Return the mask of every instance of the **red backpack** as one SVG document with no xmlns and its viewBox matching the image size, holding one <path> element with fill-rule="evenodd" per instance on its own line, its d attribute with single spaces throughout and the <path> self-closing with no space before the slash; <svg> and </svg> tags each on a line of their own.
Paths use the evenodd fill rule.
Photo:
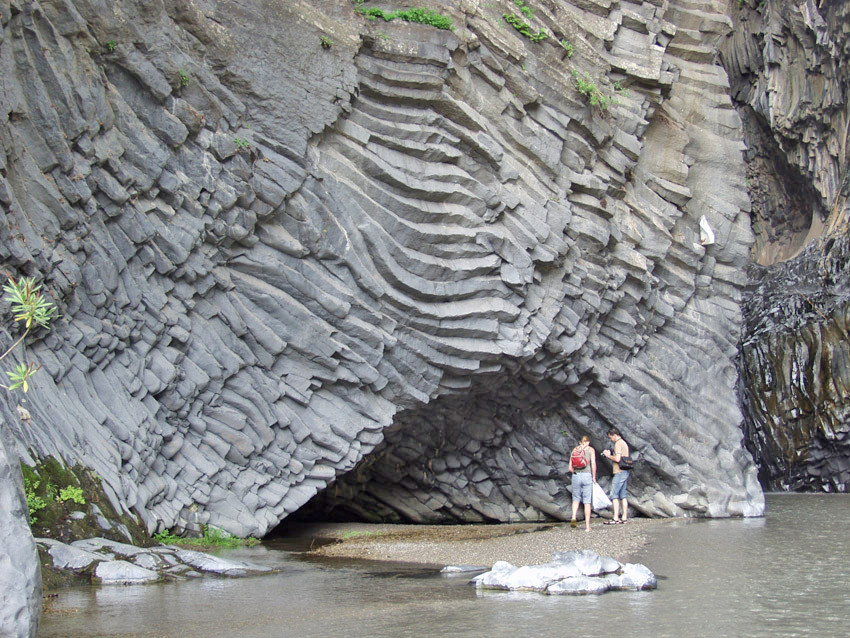
<svg viewBox="0 0 850 638">
<path fill-rule="evenodd" d="M 587 458 L 584 450 L 579 446 L 572 450 L 571 457 L 571 462 L 574 469 L 584 469 L 587 465 Z"/>
</svg>

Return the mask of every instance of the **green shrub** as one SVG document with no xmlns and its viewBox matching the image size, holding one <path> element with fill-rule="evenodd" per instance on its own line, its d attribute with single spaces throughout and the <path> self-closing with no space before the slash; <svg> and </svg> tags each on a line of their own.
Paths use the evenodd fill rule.
<svg viewBox="0 0 850 638">
<path fill-rule="evenodd" d="M 320 36 L 320 41 L 322 48 L 327 49 L 331 48 L 333 44 L 333 42 L 331 38 L 325 35 L 321 35 L 323 36 Z"/>
<path fill-rule="evenodd" d="M 35 493 L 40 484 L 40 481 L 24 477 L 25 489 L 27 503 L 28 509 L 30 526 L 36 522 L 38 512 L 47 507 L 47 504 L 43 498 Z"/>
</svg>

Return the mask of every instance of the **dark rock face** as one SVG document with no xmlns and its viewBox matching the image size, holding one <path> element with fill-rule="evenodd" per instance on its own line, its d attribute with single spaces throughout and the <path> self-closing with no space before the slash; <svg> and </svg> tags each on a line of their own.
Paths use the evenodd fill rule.
<svg viewBox="0 0 850 638">
<path fill-rule="evenodd" d="M 741 350 L 742 388 L 750 446 L 759 462 L 760 478 L 765 488 L 846 492 L 850 486 L 850 406 L 847 399 L 850 392 L 850 340 L 847 335 L 850 312 L 850 239 L 844 235 L 811 246 L 793 261 L 772 267 L 745 306 L 748 323 Z"/>
<path fill-rule="evenodd" d="M 850 108 L 847 97 L 850 84 L 850 4 L 839 2 L 769 2 L 735 12 L 736 27 L 721 48 L 735 98 L 744 120 L 750 188 L 756 234 L 756 259 L 770 267 L 752 269 L 754 288 L 744 302 L 745 326 L 741 349 L 741 395 L 745 413 L 748 445 L 758 461 L 762 483 L 771 489 L 847 491 L 850 481 L 847 318 L 850 281 L 848 274 L 847 197 L 850 192 L 847 149 Z M 800 249 L 824 232 L 824 238 Z M 774 261 L 794 256 L 781 264 Z"/>
<path fill-rule="evenodd" d="M 350 505 L 371 516 L 420 520 L 534 520 L 567 515 L 566 464 L 572 442 L 587 432 L 599 448 L 613 425 L 642 453 L 630 487 L 636 508 L 653 515 L 760 515 L 764 504 L 751 455 L 743 448 L 735 359 L 741 323 L 740 303 L 752 237 L 742 156 L 741 123 L 729 99 L 727 74 L 716 62 L 716 45 L 731 26 L 721 9 L 690 2 L 546 2 L 535 8 L 533 27 L 550 35 L 535 43 L 504 23 L 506 7 L 469 2 L 438 4 L 456 23 L 454 33 L 416 24 L 364 22 L 347 2 L 149 2 L 7 2 L 1 12 L 0 183 L 0 262 L 15 273 L 42 273 L 63 317 L 27 349 L 43 366 L 28 397 L 15 397 L 32 417 L 23 424 L 10 404 L 2 413 L 21 449 L 93 467 L 118 508 L 137 514 L 150 531 L 213 524 L 240 535 L 262 534 L 330 485 L 363 494 Z M 595 86 L 592 97 L 616 100 L 604 111 L 579 92 L 573 71 Z"/>
</svg>

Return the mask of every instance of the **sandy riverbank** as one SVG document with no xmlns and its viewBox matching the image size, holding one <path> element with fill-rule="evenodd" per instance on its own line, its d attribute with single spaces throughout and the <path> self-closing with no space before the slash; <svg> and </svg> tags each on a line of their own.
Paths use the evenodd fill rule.
<svg viewBox="0 0 850 638">
<path fill-rule="evenodd" d="M 648 528 L 664 522 L 658 519 L 637 518 L 624 525 L 603 525 L 602 519 L 593 519 L 591 532 L 586 531 L 582 522 L 575 530 L 566 523 L 536 523 L 485 525 L 401 525 L 354 523 L 327 523 L 304 525 L 290 531 L 300 537 L 317 539 L 317 547 L 309 552 L 314 555 L 426 564 L 435 566 L 460 565 L 490 566 L 497 561 L 504 560 L 516 565 L 540 564 L 550 561 L 556 551 L 589 549 L 603 555 L 609 555 L 623 562 L 649 542 Z M 319 542 L 333 541 L 318 547 Z"/>
</svg>

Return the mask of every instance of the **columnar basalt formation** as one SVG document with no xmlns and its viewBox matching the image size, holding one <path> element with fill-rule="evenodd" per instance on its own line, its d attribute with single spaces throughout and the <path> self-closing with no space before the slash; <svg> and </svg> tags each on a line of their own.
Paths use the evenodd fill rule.
<svg viewBox="0 0 850 638">
<path fill-rule="evenodd" d="M 401 21 L 369 23 L 346 1 L 171 2 L 152 7 L 147 2 L 48 1 L 0 3 L 2 81 L 0 179 L 0 261 L 11 273 L 39 274 L 63 316 L 26 348 L 43 365 L 29 394 L 3 398 L 4 424 L 26 457 L 53 454 L 96 470 L 118 507 L 138 515 L 150 531 L 216 525 L 239 535 L 263 534 L 329 486 L 327 507 L 348 492 L 346 507 L 370 517 L 416 520 L 533 520 L 567 515 L 566 460 L 572 441 L 587 431 L 600 448 L 607 428 L 615 425 L 641 454 L 631 485 L 635 507 L 652 515 L 759 515 L 764 504 L 751 456 L 743 447 L 734 358 L 741 324 L 740 300 L 752 237 L 742 154 L 741 127 L 715 47 L 731 27 L 724 2 L 593 0 L 531 3 L 530 28 L 549 37 L 529 39 L 505 21 L 514 3 L 431 3 L 454 20 L 453 32 Z"/>
<path fill-rule="evenodd" d="M 850 239 L 845 235 L 811 244 L 796 260 L 771 267 L 746 304 L 747 324 L 741 350 L 742 389 L 749 445 L 759 461 L 760 478 L 764 486 L 773 489 L 846 492 L 850 487 L 850 342 L 848 331 L 850 316 Z"/>
<path fill-rule="evenodd" d="M 847 362 L 848 245 L 847 219 L 850 178 L 848 147 L 850 67 L 850 4 L 830 1 L 745 4 L 733 13 L 735 28 L 721 48 L 723 62 L 730 75 L 733 96 L 746 125 L 748 175 L 757 241 L 754 259 L 769 267 L 750 270 L 756 285 L 744 302 L 745 326 L 741 349 L 741 394 L 746 417 L 747 443 L 757 459 L 761 481 L 771 489 L 846 491 L 850 485 L 850 443 L 847 401 L 850 378 Z"/>
</svg>

